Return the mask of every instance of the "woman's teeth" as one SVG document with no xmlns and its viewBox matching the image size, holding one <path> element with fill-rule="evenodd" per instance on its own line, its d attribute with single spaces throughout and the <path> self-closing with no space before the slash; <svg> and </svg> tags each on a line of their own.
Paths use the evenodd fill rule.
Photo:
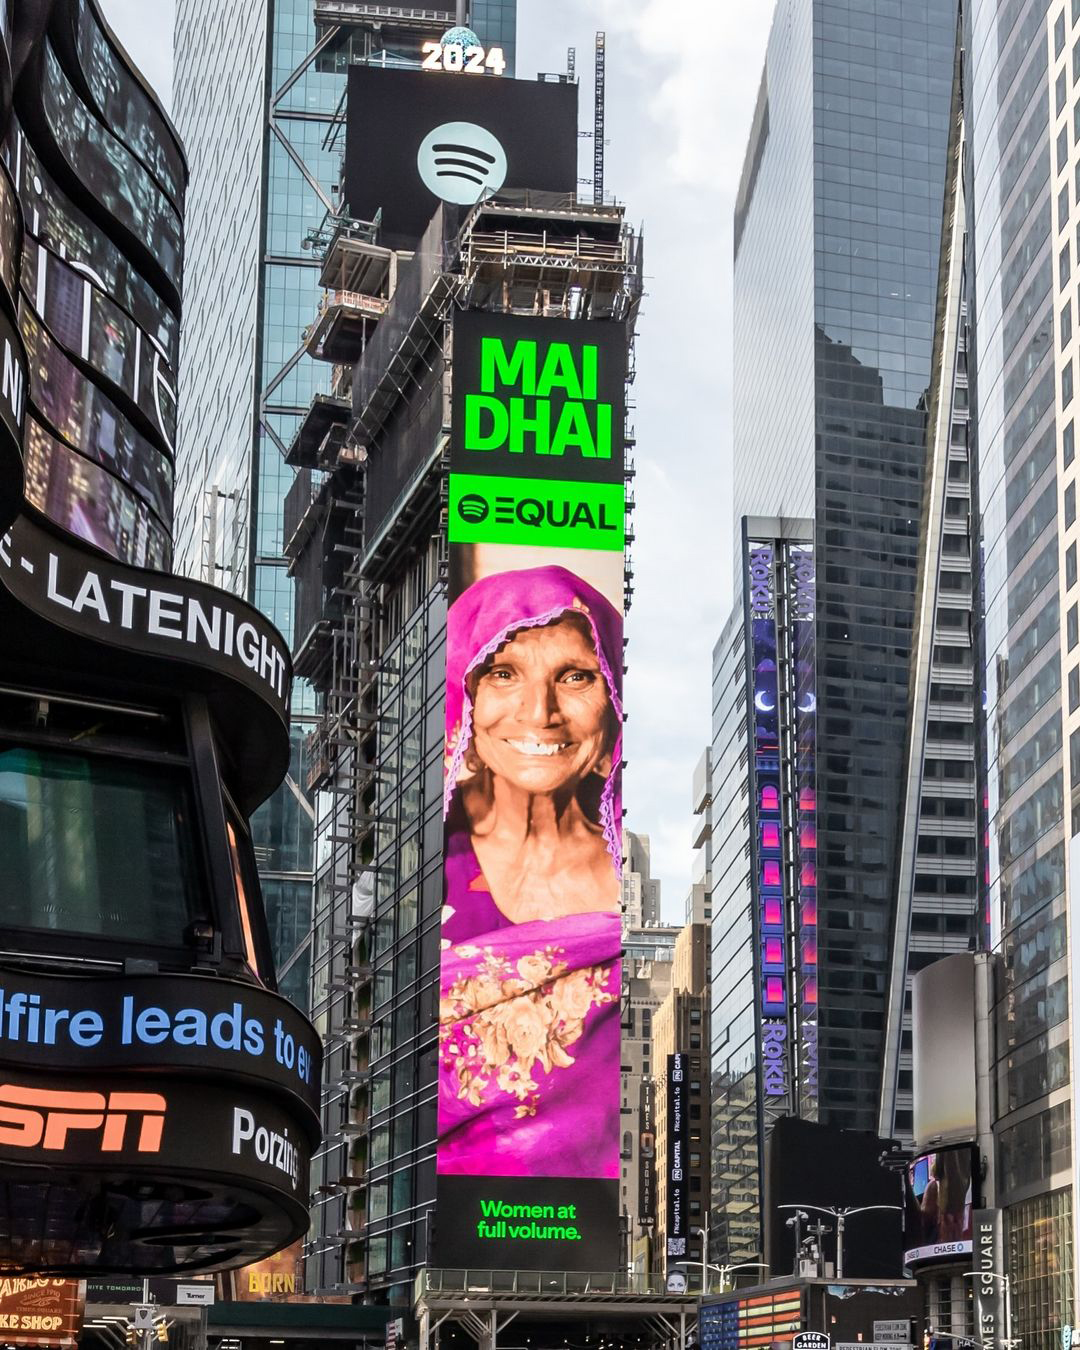
<svg viewBox="0 0 1080 1350">
<path fill-rule="evenodd" d="M 551 757 L 567 749 L 569 743 L 541 743 L 533 741 L 519 740 L 511 740 L 507 743 L 517 751 L 526 755 Z"/>
</svg>

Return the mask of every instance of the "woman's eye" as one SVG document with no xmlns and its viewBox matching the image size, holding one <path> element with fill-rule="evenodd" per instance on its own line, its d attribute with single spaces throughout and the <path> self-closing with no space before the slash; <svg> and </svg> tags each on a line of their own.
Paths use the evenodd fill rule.
<svg viewBox="0 0 1080 1350">
<path fill-rule="evenodd" d="M 572 683 L 580 685 L 592 683 L 595 678 L 594 672 L 582 671 L 573 671 L 564 676 L 564 681 L 568 683 Z"/>
</svg>

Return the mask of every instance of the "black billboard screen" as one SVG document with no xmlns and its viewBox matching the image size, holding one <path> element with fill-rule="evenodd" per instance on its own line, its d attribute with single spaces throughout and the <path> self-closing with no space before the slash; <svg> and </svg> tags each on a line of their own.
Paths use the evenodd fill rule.
<svg viewBox="0 0 1080 1350">
<path fill-rule="evenodd" d="M 686 1074 L 688 1055 L 674 1054 L 667 1057 L 667 1168 L 666 1253 L 668 1258 L 684 1258 L 687 1254 L 687 1239 L 689 1231 L 689 1215 L 687 1170 L 688 1162 L 689 1128 Z"/>
<path fill-rule="evenodd" d="M 351 216 L 370 221 L 382 210 L 382 241 L 392 247 L 413 247 L 442 201 L 468 206 L 503 189 L 529 189 L 573 195 L 577 178 L 577 86 L 354 65 L 349 68 L 345 176 L 345 192 Z"/>
<path fill-rule="evenodd" d="M 765 1154 L 765 1259 L 776 1274 L 792 1271 L 795 1265 L 794 1230 L 786 1225 L 794 1207 L 808 1207 L 813 1223 L 822 1216 L 809 1207 L 820 1206 L 826 1208 L 883 1206 L 887 1208 L 850 1216 L 846 1224 L 843 1271 L 846 1278 L 895 1278 L 901 1275 L 903 1260 L 901 1189 L 898 1176 L 879 1164 L 887 1144 L 872 1133 L 845 1130 L 792 1117 L 782 1117 L 775 1122 L 767 1140 Z M 824 1239 L 825 1257 L 830 1261 L 835 1260 L 835 1223 L 831 1234 Z"/>
</svg>

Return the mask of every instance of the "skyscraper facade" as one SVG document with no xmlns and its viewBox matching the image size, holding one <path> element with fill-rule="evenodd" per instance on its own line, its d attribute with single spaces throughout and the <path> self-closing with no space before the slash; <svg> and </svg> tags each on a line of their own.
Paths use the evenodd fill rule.
<svg viewBox="0 0 1080 1350">
<path fill-rule="evenodd" d="M 974 260 L 979 505 L 982 519 L 982 571 L 988 788 L 988 900 L 989 942 L 1004 955 L 996 1018 L 998 1064 L 996 1194 L 1004 1219 L 1012 1289 L 1013 1333 L 1029 1345 L 1049 1348 L 1074 1319 L 1076 1267 L 1076 1037 L 1070 1026 L 1070 943 L 1075 944 L 1076 789 L 1080 776 L 1077 568 L 1074 404 L 1078 178 L 1080 5 L 1038 0 L 1004 5 L 974 0 L 965 6 L 966 103 L 971 151 L 968 162 L 969 244 Z"/>
<path fill-rule="evenodd" d="M 831 0 L 780 0 L 735 208 L 735 511 L 741 596 L 714 659 L 713 765 L 738 765 L 734 786 L 721 786 L 712 808 L 714 1233 L 744 1257 L 754 1248 L 755 1148 L 777 1108 L 841 1127 L 911 1135 L 909 974 L 940 954 L 966 945 L 975 928 L 976 854 L 970 564 L 966 468 L 951 469 L 949 439 L 959 318 L 946 345 L 942 330 L 943 226 L 951 219 L 947 185 L 956 162 L 957 8 L 953 0 L 843 4 Z M 813 553 L 809 565 L 786 553 L 791 523 L 805 520 Z M 777 656 L 758 648 L 754 615 L 775 633 Z M 772 889 L 788 908 L 787 948 L 772 904 Z M 807 594 L 813 617 L 801 639 L 796 632 Z M 780 741 L 769 722 L 778 678 Z M 940 479 L 929 474 L 933 447 L 940 451 Z M 783 1056 L 774 1020 L 787 1015 Z M 791 1078 L 782 1084 L 773 1065 L 779 1056 Z M 747 891 L 753 896 L 754 929 L 744 911 Z M 966 426 L 956 456 L 966 459 Z M 799 718 L 817 719 L 804 736 Z"/>
<path fill-rule="evenodd" d="M 175 29 L 175 115 L 191 161 L 187 259 L 191 300 L 181 342 L 181 403 L 185 409 L 179 430 L 176 561 L 177 570 L 220 584 L 253 601 L 293 641 L 292 587 L 283 550 L 283 501 L 295 475 L 284 456 L 314 399 L 333 390 L 335 370 L 310 354 L 304 337 L 324 301 L 319 244 L 325 222 L 340 207 L 346 73 L 350 62 L 418 65 L 423 41 L 438 38 L 455 21 L 455 9 L 369 5 L 333 0 L 258 0 L 238 6 L 219 0 L 178 0 Z M 314 700 L 306 681 L 298 681 L 293 694 L 292 760 L 288 780 L 252 822 L 283 989 L 306 1007 L 311 970 L 310 946 L 314 807 L 307 785 L 306 741 L 313 727 Z M 471 22 L 484 40 L 501 44 L 512 72 L 516 34 L 516 0 L 479 0 Z"/>
</svg>

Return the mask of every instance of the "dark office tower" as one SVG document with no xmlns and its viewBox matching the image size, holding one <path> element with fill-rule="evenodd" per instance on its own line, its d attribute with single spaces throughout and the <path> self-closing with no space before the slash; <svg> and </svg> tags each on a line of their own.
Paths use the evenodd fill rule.
<svg viewBox="0 0 1080 1350">
<path fill-rule="evenodd" d="M 281 636 L 258 611 L 229 593 L 171 574 L 177 358 L 187 163 L 172 126 L 91 0 L 16 0 L 0 12 L 0 767 L 0 1053 L 4 1128 L 0 1134 L 0 1262 L 8 1272 L 150 1274 L 234 1266 L 267 1256 L 307 1232 L 309 1154 L 318 1143 L 320 1046 L 313 1027 L 278 994 L 247 820 L 282 780 L 288 761 L 289 653 Z"/>
<path fill-rule="evenodd" d="M 989 942 L 1004 955 L 998 1010 L 996 1202 L 1003 1212 L 1012 1289 L 1013 1335 L 1038 1348 L 1053 1346 L 1075 1318 L 1077 1204 L 1076 1019 L 1069 952 L 1076 950 L 1075 903 L 1080 772 L 1075 407 L 1080 121 L 1080 14 L 1071 0 L 1004 5 L 974 0 L 964 5 L 969 139 L 969 227 L 975 262 L 972 290 L 977 338 L 976 380 L 987 731 Z"/>
<path fill-rule="evenodd" d="M 715 656 L 713 763 L 739 763 L 740 737 L 746 735 L 748 793 L 754 794 L 754 769 L 781 774 L 777 789 L 760 783 L 746 824 L 712 836 L 713 967 L 732 987 L 714 991 L 714 1209 L 733 1193 L 727 1217 L 716 1209 L 714 1227 L 728 1226 L 733 1251 L 753 1250 L 748 1202 L 755 1162 L 744 1142 L 755 1074 L 762 1132 L 779 1113 L 902 1138 L 911 1134 L 909 975 L 936 955 L 968 946 L 976 904 L 974 727 L 962 277 L 945 266 L 963 254 L 952 233 L 958 143 L 957 6 L 953 0 L 841 4 L 828 0 L 793 0 L 778 6 L 737 202 L 735 224 L 735 502 L 740 600 Z M 792 529 L 809 527 L 813 573 L 812 651 L 800 658 L 792 632 Z M 755 899 L 755 997 L 735 992 L 746 927 L 738 906 L 747 889 Z M 772 661 L 794 704 L 788 713 L 781 694 L 779 732 L 754 726 L 774 700 L 755 683 Z M 814 763 L 800 766 L 798 713 L 813 708 L 816 720 Z M 775 627 L 778 658 L 755 647 L 754 621 Z M 812 899 L 801 892 L 812 877 L 813 942 L 800 935 Z M 739 871 L 742 843 L 752 846 L 749 879 Z"/>
<path fill-rule="evenodd" d="M 292 584 L 283 552 L 281 504 L 294 478 L 285 453 L 314 402 L 317 418 L 340 392 L 345 363 L 320 360 L 316 349 L 326 325 L 350 305 L 351 295 L 319 265 L 325 242 L 340 211 L 346 74 L 356 61 L 420 67 L 426 42 L 434 46 L 455 21 L 454 5 L 412 6 L 330 0 L 177 0 L 175 33 L 175 116 L 190 156 L 185 283 L 188 302 L 181 342 L 179 448 L 176 494 L 176 569 L 251 600 L 293 642 Z M 294 690 L 291 762 L 287 780 L 252 820 L 252 830 L 283 990 L 303 1008 L 309 996 L 314 807 L 308 788 L 307 739 L 314 726 L 314 693 L 303 682 Z M 513 73 L 517 0 L 476 0 L 470 22 L 487 50 L 495 46 Z"/>
<path fill-rule="evenodd" d="M 608 965 L 596 965 L 577 1017 L 611 1016 L 618 1002 L 618 887 L 607 871 L 622 848 L 617 783 L 627 496 L 624 467 L 626 362 L 641 290 L 641 246 L 619 208 L 577 203 L 577 86 L 456 73 L 460 52 L 439 72 L 354 67 L 349 74 L 346 211 L 327 239 L 321 267 L 343 298 L 321 331 L 322 358 L 351 367 L 335 398 L 314 404 L 288 452 L 299 473 L 285 503 L 285 541 L 296 583 L 297 670 L 320 692 L 321 719 L 311 758 L 318 803 L 314 1002 L 328 1052 L 324 1109 L 327 1131 L 308 1251 L 309 1286 L 404 1301 L 423 1265 L 612 1270 L 619 1264 L 619 1065 L 614 1021 L 595 1042 L 611 1050 L 576 1099 L 594 1118 L 538 1169 L 515 1121 L 552 1118 L 540 1097 L 596 1061 L 572 1029 L 570 1058 L 547 1048 L 533 1080 L 521 1079 L 484 1007 L 463 1010 L 483 987 L 499 1008 L 503 989 L 519 988 L 528 1017 L 540 973 L 518 986 L 498 952 L 516 927 L 490 906 L 479 919 L 461 784 L 481 793 L 490 779 L 472 710 L 487 669 L 514 633 L 528 626 L 542 645 L 565 615 L 604 672 L 587 680 L 605 708 L 604 754 L 589 791 L 609 909 L 596 919 Z M 489 1205 L 566 1204 L 581 1208 L 582 1238 L 538 1240 L 509 1249 Z M 509 737 L 534 773 L 564 751 L 550 731 Z M 483 950 L 506 975 L 501 986 L 451 975 L 449 961 L 476 962 Z M 461 1036 L 495 1036 L 490 1049 L 456 1057 L 459 999 Z M 468 1157 L 474 1110 L 500 1124 Z M 467 920 L 492 931 L 474 946 L 460 938 Z M 526 948 L 521 971 L 545 971 L 543 952 Z"/>
</svg>

